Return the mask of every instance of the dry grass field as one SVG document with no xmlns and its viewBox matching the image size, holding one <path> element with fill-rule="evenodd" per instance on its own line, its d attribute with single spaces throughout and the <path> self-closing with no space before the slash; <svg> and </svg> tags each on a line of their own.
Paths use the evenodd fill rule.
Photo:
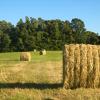
<svg viewBox="0 0 100 100">
<path fill-rule="evenodd" d="M 72 89 L 74 90 L 69 89 L 67 90 L 62 87 L 63 76 L 62 57 L 62 52 L 60 51 L 49 51 L 48 50 L 47 55 L 39 55 L 39 51 L 35 53 L 31 52 L 32 56 L 32 60 L 30 62 L 20 61 L 19 55 L 19 51 L 18 53 L 0 53 L 0 100 L 100 100 L 100 89 L 82 89 L 84 88 L 76 89 Z"/>
</svg>

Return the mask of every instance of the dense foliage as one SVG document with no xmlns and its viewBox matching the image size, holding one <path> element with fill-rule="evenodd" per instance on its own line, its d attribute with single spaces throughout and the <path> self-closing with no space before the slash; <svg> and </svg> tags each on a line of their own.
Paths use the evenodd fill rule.
<svg viewBox="0 0 100 100">
<path fill-rule="evenodd" d="M 16 26 L 12 25 L 12 24 L 5 21 L 0 21 L 0 52 L 13 51 L 31 51 L 35 49 L 40 50 L 40 49 L 53 50 L 61 50 L 64 44 L 76 43 L 93 44 L 99 44 L 100 42 L 100 36 L 96 33 L 89 31 L 86 30 L 85 25 L 83 21 L 77 18 L 72 19 L 72 21 L 71 22 L 66 20 L 67 21 L 62 21 L 57 19 L 55 20 L 44 20 L 40 18 L 36 19 L 31 17 L 25 17 L 25 21 L 24 22 L 21 18 L 18 22 Z"/>
</svg>

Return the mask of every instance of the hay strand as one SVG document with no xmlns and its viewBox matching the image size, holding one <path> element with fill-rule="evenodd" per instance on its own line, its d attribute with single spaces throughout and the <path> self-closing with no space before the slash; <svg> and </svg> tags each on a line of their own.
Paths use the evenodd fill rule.
<svg viewBox="0 0 100 100">
<path fill-rule="evenodd" d="M 93 81 L 93 88 L 94 88 L 98 87 L 99 83 L 99 61 L 98 48 L 95 44 L 92 48 L 93 50 L 93 78 L 92 83 Z"/>
<path fill-rule="evenodd" d="M 92 45 L 87 45 L 87 53 L 88 51 L 87 56 L 87 88 L 93 87 L 92 76 L 93 78 L 93 60 L 92 49 Z"/>
<path fill-rule="evenodd" d="M 98 50 L 99 58 L 99 86 L 97 87 L 100 87 L 100 46 L 98 46 Z"/>
<path fill-rule="evenodd" d="M 80 49 L 79 44 L 76 44 L 76 46 L 74 56 L 74 88 L 75 88 L 79 87 L 80 77 L 79 79 L 80 75 Z"/>
<path fill-rule="evenodd" d="M 81 45 L 80 46 L 80 63 L 81 61 L 80 66 L 80 87 L 86 87 L 87 73 L 87 46 L 83 44 Z"/>
<path fill-rule="evenodd" d="M 69 81 L 68 83 L 69 79 L 69 45 L 65 45 L 64 47 L 63 58 L 63 84 L 65 88 L 70 88 L 69 85 Z"/>
<path fill-rule="evenodd" d="M 75 87 L 73 86 L 74 82 L 74 55 L 75 45 L 71 44 L 70 46 L 69 44 L 69 67 L 68 65 L 69 69 L 68 73 L 69 75 L 69 82 L 70 88 L 71 88 Z"/>
</svg>

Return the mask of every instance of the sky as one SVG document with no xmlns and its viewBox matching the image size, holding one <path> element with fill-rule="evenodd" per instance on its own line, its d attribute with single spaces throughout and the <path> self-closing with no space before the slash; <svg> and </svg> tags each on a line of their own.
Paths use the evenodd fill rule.
<svg viewBox="0 0 100 100">
<path fill-rule="evenodd" d="M 56 19 L 67 20 L 71 21 L 74 18 L 78 18 L 84 21 L 86 29 L 89 31 L 92 31 L 100 34 L 100 4 L 100 0 L 1 0 L 0 3 L 0 20 L 5 20 L 12 23 L 12 24 L 16 25 L 16 24 L 20 18 L 25 19 L 25 16 L 37 18 L 42 17 L 40 18 L 48 20 L 52 19 Z"/>
</svg>

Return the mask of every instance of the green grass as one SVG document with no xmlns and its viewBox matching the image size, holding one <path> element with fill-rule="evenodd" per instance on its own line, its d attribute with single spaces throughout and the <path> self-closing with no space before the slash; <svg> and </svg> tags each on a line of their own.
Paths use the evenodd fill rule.
<svg viewBox="0 0 100 100">
<path fill-rule="evenodd" d="M 32 56 L 32 62 L 40 62 L 43 61 L 41 62 L 45 61 L 43 62 L 48 61 L 58 61 L 62 60 L 62 52 L 60 51 L 47 51 L 47 55 L 39 55 L 39 52 L 33 53 L 35 52 L 31 52 Z M 0 61 L 6 61 L 4 62 L 9 61 L 15 61 L 15 62 L 20 60 L 19 56 L 20 54 L 20 52 L 12 52 L 14 53 L 10 52 L 12 53 L 0 53 Z"/>
<path fill-rule="evenodd" d="M 32 61 L 43 61 L 41 62 L 45 61 L 43 62 L 48 61 L 61 61 L 62 59 L 62 52 L 60 51 L 47 51 L 47 55 L 39 55 L 39 52 L 36 53 L 32 53 Z"/>
<path fill-rule="evenodd" d="M 19 61 L 19 52 L 7 53 L 0 53 L 0 100 L 100 100 L 100 89 L 85 89 L 67 90 L 63 88 L 62 87 L 61 85 L 63 77 L 62 74 L 63 70 L 62 65 L 62 52 L 60 51 L 49 51 L 48 50 L 47 55 L 39 55 L 39 52 L 33 53 L 32 51 L 32 61 L 30 62 Z"/>
</svg>

